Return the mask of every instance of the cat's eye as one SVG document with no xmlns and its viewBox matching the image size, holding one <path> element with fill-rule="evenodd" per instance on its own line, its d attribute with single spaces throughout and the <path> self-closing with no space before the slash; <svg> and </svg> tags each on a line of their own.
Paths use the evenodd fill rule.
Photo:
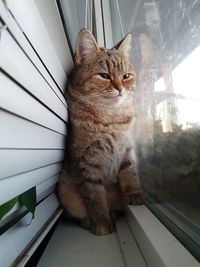
<svg viewBox="0 0 200 267">
<path fill-rule="evenodd" d="M 128 73 L 124 75 L 123 76 L 123 80 L 129 79 L 130 78 L 130 74 Z"/>
<path fill-rule="evenodd" d="M 107 73 L 98 73 L 98 75 L 102 77 L 104 79 L 110 79 L 110 75 Z"/>
</svg>

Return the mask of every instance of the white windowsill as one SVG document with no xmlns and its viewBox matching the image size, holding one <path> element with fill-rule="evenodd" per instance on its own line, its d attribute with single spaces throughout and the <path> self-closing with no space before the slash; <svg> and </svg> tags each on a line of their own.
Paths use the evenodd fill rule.
<svg viewBox="0 0 200 267">
<path fill-rule="evenodd" d="M 176 238 L 157 218 L 146 206 L 128 206 L 126 210 L 126 218 L 130 228 L 142 253 L 145 260 L 149 267 L 199 267 L 200 264 L 188 251 Z"/>
<path fill-rule="evenodd" d="M 60 222 L 57 227 L 37 267 L 52 267 L 57 266 L 62 267 L 66 266 L 85 267 L 83 266 L 92 267 L 148 267 L 200 267 L 200 264 L 182 245 L 153 214 L 146 206 L 128 206 L 126 210 L 126 218 L 121 218 L 116 225 L 116 231 L 109 235 L 101 237 L 94 235 L 88 231 L 81 228 L 77 225 L 70 222 Z"/>
</svg>

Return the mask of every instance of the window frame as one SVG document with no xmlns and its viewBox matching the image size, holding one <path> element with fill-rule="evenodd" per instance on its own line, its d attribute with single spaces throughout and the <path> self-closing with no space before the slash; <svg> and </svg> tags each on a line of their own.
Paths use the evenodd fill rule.
<svg viewBox="0 0 200 267">
<path fill-rule="evenodd" d="M 164 225 L 150 210 L 147 206 L 144 205 L 140 206 L 126 206 L 126 218 L 129 226 L 143 255 L 146 262 L 149 267 L 185 267 L 196 267 L 200 266 L 200 264 L 186 248 L 179 241 Z"/>
</svg>

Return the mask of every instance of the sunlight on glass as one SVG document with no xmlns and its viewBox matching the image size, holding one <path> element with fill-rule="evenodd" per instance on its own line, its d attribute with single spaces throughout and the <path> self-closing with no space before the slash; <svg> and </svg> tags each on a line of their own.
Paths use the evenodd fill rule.
<svg viewBox="0 0 200 267">
<path fill-rule="evenodd" d="M 189 56 L 174 69 L 172 73 L 174 88 L 174 92 L 177 94 L 181 94 L 187 97 L 200 100 L 200 71 L 199 73 L 200 65 L 200 46 L 198 46 Z"/>
<path fill-rule="evenodd" d="M 165 86 L 163 77 L 161 78 L 157 81 L 156 81 L 154 85 L 155 91 L 165 91 Z"/>
<path fill-rule="evenodd" d="M 179 118 L 180 122 L 183 126 L 183 129 L 186 128 L 192 124 L 200 122 L 200 75 L 199 71 L 200 67 L 200 46 L 198 46 L 190 55 L 173 70 L 172 74 L 174 90 L 175 94 L 178 94 L 180 98 L 177 99 L 177 106 L 179 114 Z"/>
</svg>

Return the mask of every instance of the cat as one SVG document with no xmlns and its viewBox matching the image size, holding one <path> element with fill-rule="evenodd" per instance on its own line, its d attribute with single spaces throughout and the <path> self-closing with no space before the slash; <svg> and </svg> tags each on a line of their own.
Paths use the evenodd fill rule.
<svg viewBox="0 0 200 267">
<path fill-rule="evenodd" d="M 67 152 L 63 170 L 60 179 L 58 189 L 59 197 L 62 205 L 68 214 L 80 220 L 81 225 L 85 228 L 90 229 L 94 234 L 101 235 L 105 235 L 111 233 L 114 227 L 116 211 L 122 211 L 125 204 L 142 204 L 144 201 L 144 194 L 139 185 L 136 173 L 136 160 L 134 155 L 133 128 L 135 118 L 133 102 L 133 92 L 136 81 L 136 76 L 134 68 L 129 59 L 129 53 L 131 46 L 131 34 L 129 34 L 111 49 L 99 48 L 93 35 L 87 30 L 81 30 L 77 38 L 74 61 L 75 61 L 75 66 L 70 79 L 66 96 L 68 104 L 69 116 L 69 130 Z"/>
</svg>

